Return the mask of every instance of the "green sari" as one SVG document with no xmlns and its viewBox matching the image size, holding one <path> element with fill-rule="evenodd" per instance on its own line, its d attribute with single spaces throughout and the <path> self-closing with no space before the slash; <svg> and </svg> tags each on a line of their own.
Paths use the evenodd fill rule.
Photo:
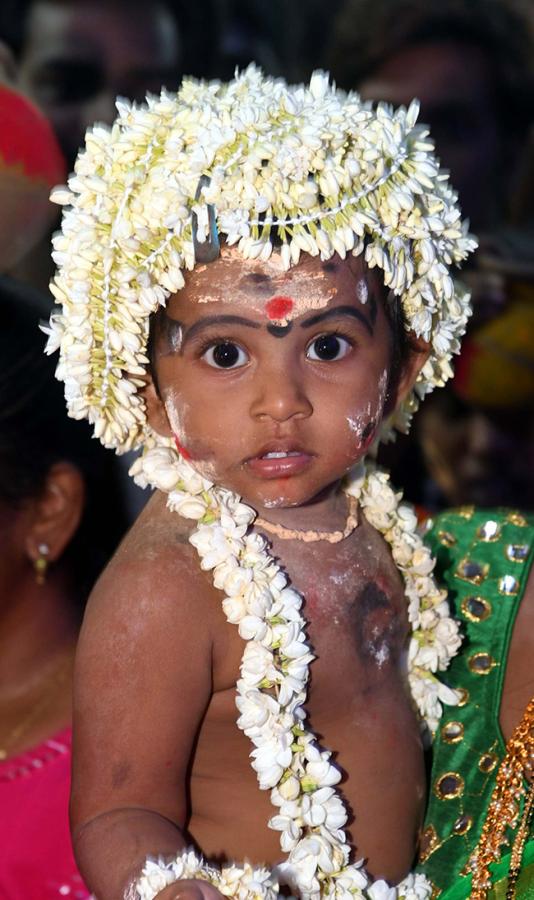
<svg viewBox="0 0 534 900">
<path fill-rule="evenodd" d="M 495 775 L 505 753 L 505 743 L 499 726 L 499 713 L 507 657 L 515 618 L 525 589 L 534 554 L 534 521 L 516 512 L 479 510 L 467 507 L 442 514 L 432 523 L 426 539 L 437 558 L 436 577 L 447 587 L 452 610 L 463 626 L 464 642 L 460 654 L 453 660 L 444 680 L 452 687 L 462 689 L 461 705 L 446 708 L 433 746 L 430 795 L 421 841 L 418 871 L 424 872 L 434 885 L 434 896 L 444 900 L 462 900 L 469 897 L 471 878 L 466 865 L 478 842 L 495 783 Z M 534 900 L 534 836 L 532 829 L 524 849 L 521 872 L 516 889 L 516 897 Z M 493 900 L 504 900 L 507 888 L 510 854 L 505 847 L 500 861 L 492 866 L 492 889 L 488 895 Z M 510 846 L 514 836 L 510 831 Z"/>
</svg>

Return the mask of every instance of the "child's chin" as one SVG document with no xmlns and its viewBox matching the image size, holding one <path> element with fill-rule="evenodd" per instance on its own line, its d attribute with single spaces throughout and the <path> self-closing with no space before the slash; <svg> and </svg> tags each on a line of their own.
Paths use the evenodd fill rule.
<svg viewBox="0 0 534 900">
<path fill-rule="evenodd" d="M 242 501 L 256 510 L 267 509 L 275 509 L 294 508 L 306 503 L 307 497 L 301 496 L 301 491 L 276 489 L 272 490 L 259 489 L 239 490 L 239 486 L 228 486 L 228 488 L 241 496 Z"/>
<path fill-rule="evenodd" d="M 304 485 L 288 484 L 285 490 L 278 488 L 278 490 L 265 491 L 250 493 L 248 499 L 243 495 L 244 501 L 257 510 L 265 509 L 265 510 L 288 509 L 295 508 L 308 505 L 320 497 L 329 486 L 322 488 L 316 489 L 309 487 L 305 489 Z"/>
<path fill-rule="evenodd" d="M 261 501 L 261 506 L 266 509 L 275 509 L 294 508 L 303 505 L 304 501 L 299 499 L 282 498 L 278 497 L 276 498 L 266 498 Z M 254 503 L 250 504 L 254 506 Z M 260 505 L 257 502 L 256 505 Z"/>
</svg>

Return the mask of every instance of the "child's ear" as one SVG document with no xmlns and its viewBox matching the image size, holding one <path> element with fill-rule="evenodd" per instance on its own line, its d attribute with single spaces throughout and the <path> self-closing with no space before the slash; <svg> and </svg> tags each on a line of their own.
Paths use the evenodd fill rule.
<svg viewBox="0 0 534 900">
<path fill-rule="evenodd" d="M 154 382 L 152 376 L 148 373 L 146 384 L 141 393 L 146 405 L 146 412 L 149 425 L 158 433 L 166 437 L 172 437 L 173 433 L 169 422 L 164 404 L 157 390 Z"/>
<path fill-rule="evenodd" d="M 409 350 L 403 362 L 401 370 L 395 384 L 388 393 L 387 404 L 387 412 L 391 413 L 408 397 L 416 382 L 418 376 L 421 370 L 428 358 L 431 350 L 431 345 L 422 338 L 410 332 L 409 339 Z"/>
</svg>

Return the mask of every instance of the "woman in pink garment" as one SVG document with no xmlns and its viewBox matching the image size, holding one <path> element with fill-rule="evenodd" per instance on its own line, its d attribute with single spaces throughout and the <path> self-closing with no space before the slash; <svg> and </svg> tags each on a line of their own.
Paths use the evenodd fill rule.
<svg viewBox="0 0 534 900">
<path fill-rule="evenodd" d="M 73 658 L 83 605 L 88 592 L 123 531 L 123 520 L 112 469 L 82 424 L 67 419 L 60 385 L 53 379 L 54 363 L 42 354 L 43 338 L 37 323 L 49 312 L 39 296 L 10 280 L 0 277 L 0 808 L 0 900 L 50 900 L 62 897 L 87 898 L 88 894 L 79 877 L 72 854 L 68 824 L 71 736 L 71 689 Z"/>
</svg>

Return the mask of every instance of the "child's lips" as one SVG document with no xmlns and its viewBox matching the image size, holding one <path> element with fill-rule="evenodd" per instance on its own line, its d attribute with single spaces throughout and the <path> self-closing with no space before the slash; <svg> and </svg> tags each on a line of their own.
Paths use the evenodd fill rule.
<svg viewBox="0 0 534 900">
<path fill-rule="evenodd" d="M 244 464 L 255 474 L 263 478 L 273 478 L 288 477 L 298 474 L 306 469 L 313 458 L 313 454 L 295 444 L 287 445 L 273 443 L 266 446 L 256 455 L 247 459 Z"/>
</svg>

